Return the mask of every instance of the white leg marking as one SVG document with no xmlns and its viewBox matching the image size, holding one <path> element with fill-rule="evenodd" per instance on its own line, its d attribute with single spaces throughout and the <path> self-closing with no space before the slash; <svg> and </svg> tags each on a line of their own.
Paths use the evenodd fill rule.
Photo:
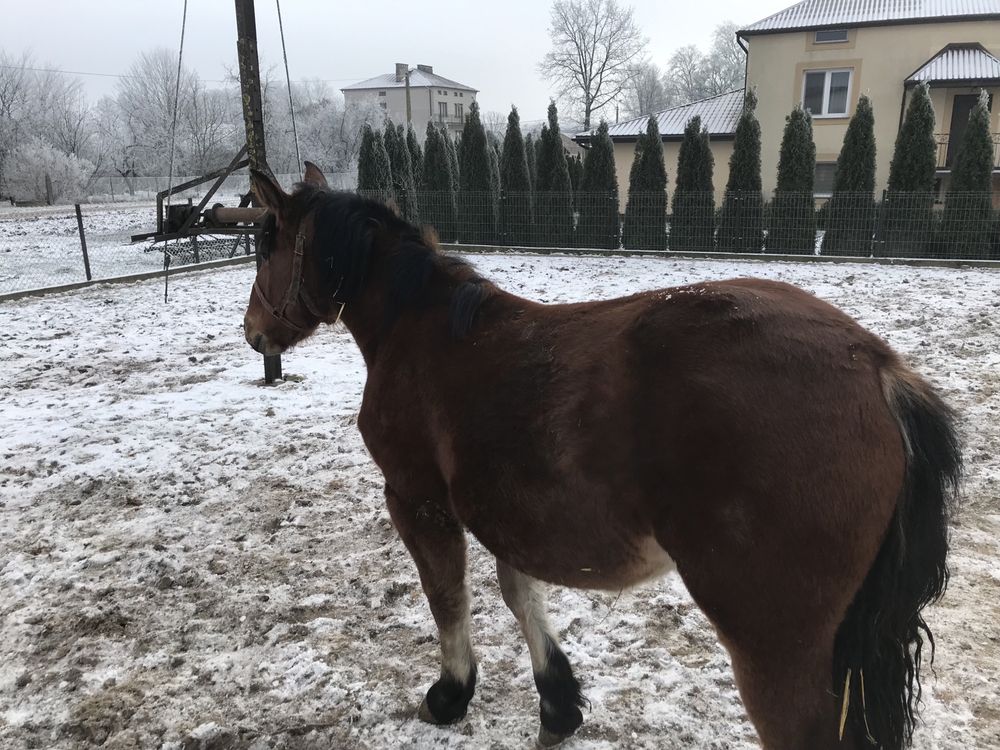
<svg viewBox="0 0 1000 750">
<path fill-rule="evenodd" d="M 506 604 L 518 620 L 527 643 L 534 673 L 544 672 L 548 657 L 547 640 L 557 641 L 552 634 L 545 610 L 544 584 L 518 571 L 497 559 L 497 577 Z"/>
</svg>

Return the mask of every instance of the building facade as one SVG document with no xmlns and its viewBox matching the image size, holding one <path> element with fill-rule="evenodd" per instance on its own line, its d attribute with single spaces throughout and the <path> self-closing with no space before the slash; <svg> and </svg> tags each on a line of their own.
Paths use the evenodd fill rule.
<svg viewBox="0 0 1000 750">
<path fill-rule="evenodd" d="M 411 123 L 422 140 L 428 122 L 432 121 L 452 131 L 460 131 L 464 124 L 464 119 L 479 90 L 435 74 L 431 65 L 419 65 L 412 69 L 406 64 L 396 63 L 394 73 L 382 75 L 341 88 L 347 106 L 366 104 L 373 101 L 382 109 L 386 117 L 397 123 Z"/>
<path fill-rule="evenodd" d="M 1000 106 L 992 104 L 1000 90 L 1000 0 L 805 0 L 736 32 L 738 40 L 747 52 L 746 85 L 756 87 L 761 135 L 762 184 L 766 195 L 773 193 L 785 118 L 797 103 L 811 112 L 817 156 L 815 194 L 821 200 L 832 192 L 835 164 L 860 94 L 867 94 L 874 107 L 877 156 L 876 192 L 885 190 L 896 137 L 909 99 L 917 83 L 928 83 L 936 118 L 938 192 L 943 196 L 970 110 L 982 89 L 991 95 L 991 130 L 994 142 L 994 193 L 1000 196 Z M 715 162 L 714 183 L 717 201 L 724 191 L 735 128 L 744 96 L 741 90 L 657 113 L 670 183 L 676 178 L 677 153 L 686 121 L 698 113 L 709 130 Z M 611 127 L 621 196 L 626 196 L 635 142 L 646 126 L 646 116 Z M 577 134 L 577 141 L 587 146 L 591 132 Z"/>
</svg>

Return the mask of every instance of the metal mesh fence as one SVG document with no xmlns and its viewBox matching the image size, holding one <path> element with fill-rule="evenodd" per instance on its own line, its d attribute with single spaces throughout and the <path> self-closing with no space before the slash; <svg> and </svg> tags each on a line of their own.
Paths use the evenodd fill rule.
<svg viewBox="0 0 1000 750">
<path fill-rule="evenodd" d="M 131 244 L 131 235 L 150 231 L 155 228 L 155 206 L 137 203 L 122 205 L 82 205 L 82 216 L 87 246 L 86 262 L 82 249 L 74 206 L 23 208 L 0 207 L 0 294 L 57 286 L 86 281 L 88 264 L 91 278 L 99 279 L 163 269 L 165 249 L 172 267 L 234 257 L 252 252 L 252 242 L 248 242 L 245 235 L 219 237 L 206 235 L 155 245 L 149 242 Z"/>
<path fill-rule="evenodd" d="M 509 193 L 416 191 L 412 196 L 366 194 L 372 198 L 393 201 L 408 220 L 433 225 L 442 241 L 476 245 L 639 250 L 643 251 L 714 252 L 892 258 L 928 258 L 962 260 L 1000 260 L 1000 216 L 989 193 L 950 194 L 942 203 L 934 193 L 885 193 L 878 199 L 871 193 L 839 193 L 824 201 L 809 193 L 749 193 L 727 194 L 717 206 L 713 193 L 680 193 L 671 199 L 660 193 L 633 193 L 619 205 L 612 193 Z"/>
</svg>

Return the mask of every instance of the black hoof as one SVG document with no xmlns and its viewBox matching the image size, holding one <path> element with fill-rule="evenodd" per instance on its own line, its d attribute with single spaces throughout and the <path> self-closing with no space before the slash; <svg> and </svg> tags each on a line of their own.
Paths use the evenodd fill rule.
<svg viewBox="0 0 1000 750">
<path fill-rule="evenodd" d="M 476 678 L 476 673 L 474 669 L 465 684 L 449 677 L 442 678 L 432 685 L 418 710 L 418 718 L 427 723 L 438 725 L 450 724 L 465 717 L 468 705 L 474 693 Z"/>
<path fill-rule="evenodd" d="M 565 740 L 572 736 L 572 732 L 568 734 L 563 734 L 550 731 L 543 726 L 539 730 L 537 741 L 537 747 L 545 749 L 555 747 L 559 745 Z"/>
</svg>

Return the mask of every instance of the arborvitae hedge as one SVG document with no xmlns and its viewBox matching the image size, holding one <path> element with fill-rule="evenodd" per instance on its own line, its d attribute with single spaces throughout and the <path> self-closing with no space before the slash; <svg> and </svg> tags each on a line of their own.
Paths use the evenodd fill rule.
<svg viewBox="0 0 1000 750">
<path fill-rule="evenodd" d="M 516 107 L 512 107 L 508 120 L 499 166 L 500 170 L 501 194 L 499 216 L 499 221 L 502 243 L 520 246 L 529 244 L 534 223 L 530 180 L 524 139 L 521 132 L 519 116 Z"/>
<path fill-rule="evenodd" d="M 434 226 L 440 238 L 444 241 L 454 241 L 456 237 L 456 226 L 457 210 L 454 180 L 445 141 L 446 136 L 432 121 L 427 126 L 424 150 L 422 206 L 422 217 L 425 222 Z"/>
<path fill-rule="evenodd" d="M 630 249 L 663 250 L 666 244 L 666 232 L 667 180 L 662 143 L 655 116 L 649 116 L 645 134 L 640 137 L 636 145 L 635 154 L 630 172 L 629 189 L 623 228 L 623 246 Z"/>
<path fill-rule="evenodd" d="M 459 151 L 460 190 L 459 195 L 459 229 L 460 241 L 472 244 L 491 244 L 495 242 L 496 226 L 496 196 L 494 192 L 494 183 L 486 134 L 481 121 L 478 103 L 473 101 L 465 121 Z"/>
<path fill-rule="evenodd" d="M 989 97 L 985 92 L 981 92 L 979 100 L 972 109 L 951 174 L 950 184 L 946 196 L 942 222 L 936 238 L 936 253 L 938 257 L 988 259 L 994 256 L 990 235 L 993 217 L 991 192 L 994 150 L 990 129 Z"/>
<path fill-rule="evenodd" d="M 935 117 L 927 84 L 920 84 L 913 90 L 902 126 L 897 136 L 889 176 L 887 193 L 881 209 L 880 230 L 874 253 L 885 256 L 923 256 L 930 247 L 928 239 L 931 234 L 937 147 L 934 135 Z"/>
<path fill-rule="evenodd" d="M 620 245 L 619 210 L 619 199 L 613 147 L 607 122 L 602 120 L 593 138 L 583 161 L 583 173 L 577 200 L 579 216 L 576 234 L 576 244 L 580 247 L 617 249 Z"/>
<path fill-rule="evenodd" d="M 538 180 L 535 190 L 535 208 L 538 240 L 543 246 L 570 247 L 573 237 L 573 222 L 572 191 L 566 156 L 559 129 L 557 108 L 554 102 L 549 103 L 547 125 L 542 129 L 541 148 L 537 164 Z"/>
<path fill-rule="evenodd" d="M 396 202 L 401 216 L 408 221 L 415 223 L 419 220 L 417 204 L 416 188 L 410 155 L 402 128 L 398 128 L 387 118 L 384 129 L 384 141 L 390 164 L 393 180 L 393 188 Z"/>
<path fill-rule="evenodd" d="M 358 189 L 371 197 L 388 202 L 392 196 L 392 174 L 388 155 L 386 151 L 381 133 L 366 123 L 362 129 L 362 139 L 359 156 L 358 177 Z"/>
<path fill-rule="evenodd" d="M 687 124 L 679 152 L 675 191 L 673 197 L 668 246 L 671 250 L 686 251 L 709 251 L 714 249 L 714 216 L 715 212 L 713 186 L 714 158 L 710 149 L 708 131 L 703 129 L 700 116 L 695 116 Z"/>
<path fill-rule="evenodd" d="M 876 148 L 874 133 L 874 117 L 870 99 L 862 94 L 847 130 L 837 162 L 833 192 L 826 209 L 827 217 L 821 252 L 826 255 L 870 256 L 875 220 L 874 188 L 875 184 Z"/>
<path fill-rule="evenodd" d="M 413 177 L 418 190 L 423 187 L 423 154 L 414 129 L 411 122 L 407 127 L 406 132 L 406 141 L 413 169 Z"/>
<path fill-rule="evenodd" d="M 736 129 L 733 152 L 729 162 L 730 168 L 717 237 L 717 246 L 720 251 L 760 253 L 763 246 L 763 209 L 761 167 L 761 129 L 755 113 L 757 102 L 756 91 L 751 88 L 746 92 L 743 110 Z"/>
<path fill-rule="evenodd" d="M 787 118 L 780 150 L 776 188 L 771 212 L 767 244 L 767 252 L 814 255 L 816 229 L 813 191 L 815 163 L 815 147 L 812 135 L 811 117 L 800 105 L 796 106 Z"/>
<path fill-rule="evenodd" d="M 531 188 L 533 191 L 537 183 L 536 156 L 535 140 L 530 132 L 526 137 L 524 142 L 525 154 L 528 167 L 528 175 Z"/>
</svg>

